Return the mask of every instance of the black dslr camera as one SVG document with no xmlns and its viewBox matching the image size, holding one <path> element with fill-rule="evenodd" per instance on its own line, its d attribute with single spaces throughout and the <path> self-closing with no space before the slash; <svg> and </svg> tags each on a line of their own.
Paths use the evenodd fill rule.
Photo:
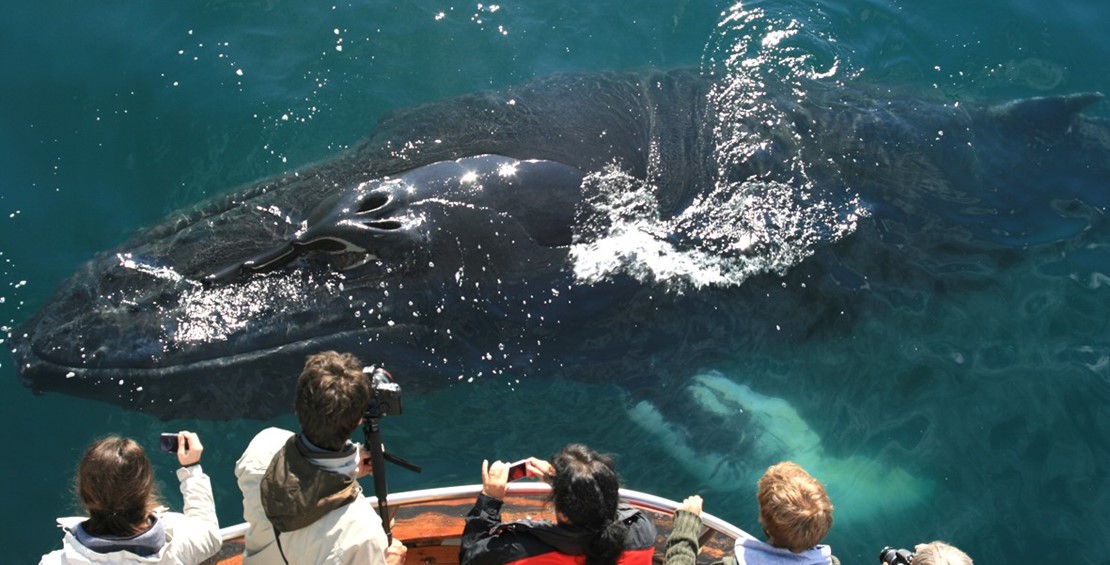
<svg viewBox="0 0 1110 565">
<path fill-rule="evenodd" d="M 371 386 L 371 396 L 364 415 L 366 420 L 376 420 L 384 416 L 402 414 L 401 393 L 401 386 L 394 381 L 392 375 L 384 369 L 379 367 L 366 367 L 363 372 L 369 375 Z"/>
<path fill-rule="evenodd" d="M 887 563 L 890 565 L 910 565 L 914 557 L 914 553 L 905 549 L 897 549 L 887 546 L 880 551 L 879 560 L 882 563 Z"/>
<path fill-rule="evenodd" d="M 364 413 L 363 423 L 364 443 L 365 449 L 370 455 L 375 491 L 378 501 L 379 511 L 387 539 L 392 540 L 390 525 L 391 518 L 387 501 L 388 491 L 384 462 L 389 461 L 405 467 L 416 472 L 421 472 L 420 467 L 384 451 L 380 434 L 380 419 L 388 415 L 400 415 L 402 411 L 400 385 L 394 381 L 392 375 L 383 368 L 371 366 L 363 369 L 364 374 L 368 375 L 371 387 L 371 395 Z"/>
</svg>

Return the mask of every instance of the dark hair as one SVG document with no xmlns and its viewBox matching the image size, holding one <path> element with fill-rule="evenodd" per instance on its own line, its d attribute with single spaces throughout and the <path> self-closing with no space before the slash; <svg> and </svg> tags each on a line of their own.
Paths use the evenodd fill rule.
<svg viewBox="0 0 1110 565">
<path fill-rule="evenodd" d="M 554 456 L 552 463 L 555 469 L 551 497 L 555 510 L 565 516 L 573 526 L 597 532 L 587 549 L 586 565 L 614 565 L 624 549 L 628 526 L 618 519 L 619 481 L 612 458 L 597 452 L 582 444 L 569 444 Z"/>
<path fill-rule="evenodd" d="M 106 535 L 125 537 L 137 535 L 148 529 L 150 516 L 159 503 L 151 465 L 142 447 L 133 440 L 116 436 L 109 436 L 93 443 L 86 452 L 78 467 L 75 489 L 90 517 L 82 526 L 89 534 L 101 536 Z"/>
<path fill-rule="evenodd" d="M 370 396 L 370 383 L 359 360 L 349 353 L 340 354 L 333 350 L 308 356 L 296 388 L 295 411 L 303 433 L 310 442 L 321 448 L 337 451 L 341 450 L 358 424 L 359 419 L 366 409 Z"/>
</svg>

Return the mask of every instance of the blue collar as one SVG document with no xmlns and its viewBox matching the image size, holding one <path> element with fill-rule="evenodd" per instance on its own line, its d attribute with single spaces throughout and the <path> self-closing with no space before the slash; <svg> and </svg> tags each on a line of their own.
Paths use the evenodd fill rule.
<svg viewBox="0 0 1110 565">
<path fill-rule="evenodd" d="M 105 536 L 95 536 L 85 531 L 83 527 L 83 522 L 74 527 L 71 531 L 79 543 L 85 547 L 97 553 L 108 553 L 122 551 L 127 551 L 139 556 L 145 557 L 157 554 L 166 543 L 166 534 L 162 523 L 156 516 L 151 518 L 153 522 L 148 530 L 134 536 L 127 537 Z"/>
</svg>

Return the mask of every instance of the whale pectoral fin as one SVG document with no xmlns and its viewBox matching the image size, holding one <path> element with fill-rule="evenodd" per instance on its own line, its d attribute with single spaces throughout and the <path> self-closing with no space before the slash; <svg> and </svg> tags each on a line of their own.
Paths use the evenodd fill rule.
<svg viewBox="0 0 1110 565">
<path fill-rule="evenodd" d="M 638 398 L 628 411 L 630 418 L 644 430 L 658 436 L 662 445 L 691 467 L 709 483 L 720 485 L 733 484 L 756 472 L 753 461 L 761 461 L 766 455 L 766 444 L 775 440 L 764 436 L 767 430 L 754 420 L 750 411 L 732 399 L 718 393 L 699 376 L 664 391 L 646 391 L 638 394 Z"/>
</svg>

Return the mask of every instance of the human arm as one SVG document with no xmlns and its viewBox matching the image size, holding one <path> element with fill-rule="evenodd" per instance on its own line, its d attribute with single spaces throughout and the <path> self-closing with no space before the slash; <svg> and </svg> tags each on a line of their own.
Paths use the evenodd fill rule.
<svg viewBox="0 0 1110 565">
<path fill-rule="evenodd" d="M 176 471 L 183 500 L 183 515 L 165 515 L 165 525 L 170 534 L 175 554 L 181 556 L 181 561 L 198 563 L 219 551 L 222 544 L 210 477 L 205 474 L 199 463 L 203 447 L 198 436 L 191 432 L 180 432 L 179 437 L 178 459 L 183 466 Z"/>
<path fill-rule="evenodd" d="M 459 554 L 460 565 L 499 565 L 518 560 L 527 554 L 526 540 L 533 540 L 532 536 L 518 534 L 520 529 L 529 527 L 515 523 L 503 526 L 501 512 L 507 487 L 509 464 L 499 461 L 491 463 L 483 460 L 482 469 L 483 488 L 466 518 Z M 530 457 L 526 462 L 527 477 L 545 480 L 554 473 L 553 467 L 547 462 Z"/>
<path fill-rule="evenodd" d="M 387 565 L 404 565 L 407 555 L 407 547 L 402 544 L 399 540 L 393 539 L 391 544 L 386 551 L 385 558 Z"/>
<path fill-rule="evenodd" d="M 187 467 L 199 464 L 204 449 L 199 437 L 196 433 L 187 431 L 180 431 L 178 435 L 177 457 L 182 467 Z"/>
<path fill-rule="evenodd" d="M 493 561 L 491 557 L 491 539 L 496 543 L 497 538 L 491 534 L 495 528 L 501 524 L 501 510 L 503 503 L 502 499 L 494 498 L 482 492 L 478 496 L 475 504 L 465 517 L 465 523 L 459 551 L 459 559 L 460 565 L 476 565 Z"/>
<path fill-rule="evenodd" d="M 528 477 L 538 479 L 550 483 L 553 479 L 555 474 L 555 470 L 552 464 L 547 461 L 533 457 L 527 458 L 527 465 Z"/>
<path fill-rule="evenodd" d="M 698 537 L 702 524 L 700 517 L 702 506 L 702 499 L 696 494 L 684 500 L 682 504 L 676 510 L 674 515 L 672 529 L 666 543 L 665 561 L 666 565 L 694 565 L 699 551 Z"/>
<path fill-rule="evenodd" d="M 184 504 L 183 513 L 187 516 L 205 523 L 218 532 L 219 526 L 215 510 L 215 506 L 210 479 L 199 465 L 204 448 L 198 435 L 188 431 L 181 431 L 179 435 L 177 457 L 182 467 L 177 472 Z"/>
<path fill-rule="evenodd" d="M 483 493 L 495 499 L 503 499 L 507 490 L 508 476 L 511 465 L 501 461 L 494 461 L 492 464 L 483 459 L 482 470 Z M 532 457 L 525 460 L 526 477 L 538 479 L 550 482 L 550 478 L 554 476 L 554 468 L 549 462 Z"/>
</svg>

